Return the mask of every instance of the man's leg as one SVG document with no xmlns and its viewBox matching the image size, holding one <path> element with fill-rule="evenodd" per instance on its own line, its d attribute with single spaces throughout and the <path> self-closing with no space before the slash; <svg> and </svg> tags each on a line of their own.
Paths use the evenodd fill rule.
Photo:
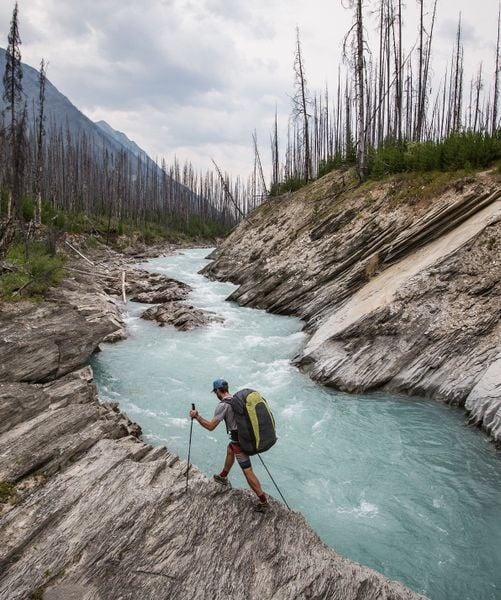
<svg viewBox="0 0 501 600">
<path fill-rule="evenodd" d="M 223 469 L 219 474 L 214 475 L 215 481 L 222 484 L 227 485 L 229 484 L 228 477 L 229 472 L 234 464 L 235 456 L 230 443 L 227 448 L 227 453 Z"/>
<path fill-rule="evenodd" d="M 225 473 L 226 474 L 222 476 L 227 476 L 233 465 L 235 460 L 235 455 L 231 447 L 231 445 L 228 445 L 227 449 L 227 453 L 223 469 L 223 473 Z"/>
<path fill-rule="evenodd" d="M 264 494 L 260 483 L 257 477 L 254 473 L 252 467 L 242 469 L 246 479 L 251 489 L 255 492 L 257 496 L 261 498 Z"/>
<path fill-rule="evenodd" d="M 232 449 L 247 481 L 249 485 L 259 499 L 259 504 L 266 509 L 268 505 L 266 496 L 263 491 L 260 483 L 252 468 L 250 457 L 242 451 L 241 447 L 237 443 L 232 443 Z"/>
</svg>

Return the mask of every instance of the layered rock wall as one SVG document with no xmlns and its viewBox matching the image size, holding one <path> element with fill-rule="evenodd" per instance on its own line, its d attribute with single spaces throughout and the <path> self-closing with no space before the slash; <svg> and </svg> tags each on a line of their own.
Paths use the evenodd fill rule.
<svg viewBox="0 0 501 600">
<path fill-rule="evenodd" d="M 265 203 L 218 248 L 204 273 L 216 278 L 228 279 L 240 285 L 231 297 L 239 303 L 302 317 L 312 337 L 297 362 L 318 381 L 343 390 L 359 392 L 378 388 L 426 396 L 465 407 L 471 415 L 471 422 L 484 427 L 496 441 L 501 441 L 501 370 L 498 362 L 501 349 L 501 186 L 495 174 L 451 180 L 439 186 L 433 181 L 409 189 L 409 180 L 394 179 L 383 184 L 347 185 L 347 174 L 328 175 L 294 195 L 273 199 Z"/>
</svg>

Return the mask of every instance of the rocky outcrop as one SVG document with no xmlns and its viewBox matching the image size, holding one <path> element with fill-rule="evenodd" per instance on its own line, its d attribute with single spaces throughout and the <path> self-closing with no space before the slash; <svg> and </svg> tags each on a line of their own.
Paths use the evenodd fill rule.
<svg viewBox="0 0 501 600">
<path fill-rule="evenodd" d="M 473 422 L 484 427 L 497 441 L 501 441 L 501 412 L 498 402 L 501 379 L 499 357 L 501 350 L 501 186 L 494 174 L 448 181 L 439 187 L 434 181 L 411 187 L 409 178 L 358 187 L 346 185 L 346 175 L 330 174 L 297 194 L 268 201 L 214 252 L 215 261 L 205 269 L 207 275 L 241 284 L 230 298 L 246 305 L 303 317 L 312 336 L 297 362 L 321 383 L 354 392 L 380 388 L 427 396 L 467 408 Z"/>
<path fill-rule="evenodd" d="M 177 329 L 182 331 L 186 331 L 206 326 L 212 323 L 222 323 L 224 319 L 213 312 L 195 308 L 193 305 L 182 303 L 172 302 L 168 302 L 148 309 L 141 315 L 141 318 L 157 322 L 160 326 L 171 325 Z"/>
<path fill-rule="evenodd" d="M 476 425 L 482 425 L 487 432 L 495 439 L 501 439 L 501 384 L 500 380 L 501 364 L 501 353 L 493 361 L 478 380 L 466 399 L 465 407 L 470 412 L 470 423 Z"/>
<path fill-rule="evenodd" d="M 161 326 L 170 325 L 181 331 L 186 331 L 224 321 L 221 317 L 212 312 L 199 309 L 186 302 L 188 296 L 192 288 L 186 284 L 157 273 L 152 273 L 123 264 L 121 270 L 115 268 L 113 275 L 107 280 L 106 292 L 120 297 L 125 292 L 131 301 L 147 304 L 157 304 L 142 313 L 141 318 L 154 321 Z M 117 331 L 107 336 L 104 341 L 111 343 L 125 339 L 126 335 L 124 331 Z"/>
<path fill-rule="evenodd" d="M 7 305 L 0 302 L 0 382 L 7 381 L 42 382 L 55 379 L 86 365 L 88 358 L 104 338 L 109 334 L 122 328 L 123 324 L 117 304 L 95 283 L 86 277 L 80 280 L 68 279 L 41 304 L 23 302 Z"/>
<path fill-rule="evenodd" d="M 184 598 L 286 599 L 325 598 L 344 600 L 414 600 L 422 597 L 367 568 L 344 559 L 325 546 L 300 515 L 270 499 L 272 507 L 266 515 L 254 513 L 250 491 L 225 490 L 192 467 L 186 489 L 186 463 L 162 447 L 153 447 L 139 440 L 140 430 L 114 403 L 99 403 L 90 368 L 83 365 L 102 338 L 119 325 L 115 304 L 98 288 L 109 280 L 109 275 L 101 269 L 89 277 L 90 267 L 72 265 L 74 276 L 46 304 L 2 306 L 0 349 L 2 364 L 0 387 L 0 599 L 86 600 Z"/>
<path fill-rule="evenodd" d="M 0 596 L 15 600 L 43 592 L 46 599 L 61 597 L 71 589 L 88 600 L 179 598 L 294 599 L 313 598 L 413 600 L 421 597 L 366 568 L 345 560 L 326 547 L 298 513 L 288 511 L 274 501 L 268 515 L 253 514 L 250 494 L 237 490 L 225 491 L 193 469 L 188 490 L 185 494 L 185 464 L 165 450 L 124 438 L 117 441 L 107 439 L 99 441 L 79 460 L 68 467 L 4 516 L 0 533 Z"/>
<path fill-rule="evenodd" d="M 142 430 L 114 406 L 99 403 L 90 368 L 86 367 L 50 384 L 36 386 L 27 384 L 0 384 L 0 408 L 6 418 L 1 427 L 0 481 L 14 484 L 21 482 L 26 486 L 26 478 L 36 476 L 46 478 L 59 471 L 104 438 L 120 438 L 129 435 L 139 436 Z"/>
<path fill-rule="evenodd" d="M 130 300 L 142 303 L 154 304 L 185 300 L 191 290 L 191 286 L 156 273 L 151 273 L 128 266 L 125 271 L 125 290 Z M 122 293 L 122 279 L 119 271 L 112 280 L 107 283 L 106 292 L 120 296 Z"/>
<path fill-rule="evenodd" d="M 0 482 L 15 485 L 14 497 L 17 502 L 45 482 L 46 478 L 73 462 L 101 439 L 140 435 L 141 429 L 114 405 L 99 402 L 88 363 L 90 356 L 107 336 L 121 330 L 123 324 L 118 303 L 104 292 L 98 281 L 100 274 L 87 273 L 79 262 L 67 266 L 73 276 L 64 280 L 60 287 L 53 289 L 44 303 L 21 302 L 12 304 L 0 304 Z"/>
<path fill-rule="evenodd" d="M 463 406 L 466 398 L 495 356 L 500 342 L 501 291 L 500 268 L 489 249 L 489 239 L 501 234 L 501 220 L 488 225 L 479 232 L 470 231 L 471 237 L 463 241 L 461 228 L 424 248 L 386 270 L 356 293 L 318 328 L 305 349 L 301 362 L 309 365 L 314 378 L 352 391 L 363 390 L 384 386 L 392 390 L 430 396 Z M 443 249 L 450 253 L 444 257 Z"/>
</svg>

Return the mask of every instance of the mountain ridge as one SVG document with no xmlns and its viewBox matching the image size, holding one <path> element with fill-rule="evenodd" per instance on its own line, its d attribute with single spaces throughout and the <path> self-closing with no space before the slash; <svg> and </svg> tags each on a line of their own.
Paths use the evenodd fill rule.
<svg viewBox="0 0 501 600">
<path fill-rule="evenodd" d="M 46 128 L 48 136 L 55 133 L 54 129 L 68 128 L 72 136 L 77 137 L 84 134 L 97 149 L 106 149 L 115 155 L 124 150 L 131 160 L 131 165 L 135 168 L 138 156 L 144 164 L 156 170 L 160 173 L 160 169 L 153 159 L 132 140 L 128 138 L 126 134 L 116 130 L 103 120 L 94 122 L 72 103 L 70 99 L 58 90 L 47 77 L 46 83 L 45 98 Z M 22 62 L 23 76 L 23 92 L 28 110 L 28 121 L 31 126 L 35 123 L 39 108 L 39 72 L 28 64 Z M 5 72 L 5 61 L 6 53 L 5 49 L 0 48 L 0 73 Z M 6 104 L 1 94 L 0 99 L 0 112 L 4 112 Z"/>
<path fill-rule="evenodd" d="M 134 141 L 129 138 L 124 132 L 117 130 L 112 127 L 105 120 L 101 120 L 93 123 L 106 134 L 111 137 L 125 149 L 146 161 L 148 160 L 152 160 L 146 152 Z"/>
</svg>

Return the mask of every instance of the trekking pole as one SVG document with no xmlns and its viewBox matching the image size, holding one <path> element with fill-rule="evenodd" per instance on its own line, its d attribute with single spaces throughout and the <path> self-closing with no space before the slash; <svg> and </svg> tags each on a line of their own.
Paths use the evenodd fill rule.
<svg viewBox="0 0 501 600">
<path fill-rule="evenodd" d="M 291 509 L 281 492 L 279 488 L 271 474 L 264 462 L 260 454 L 258 454 L 258 456 L 272 481 L 281 497 L 283 501 L 289 510 L 291 510 Z"/>
<path fill-rule="evenodd" d="M 190 466 L 190 462 L 191 446 L 192 439 L 193 421 L 193 417 L 191 417 L 190 433 L 189 440 L 188 460 L 188 464 L 186 474 L 186 486 L 185 493 L 187 493 L 188 489 L 188 482 Z M 192 410 L 195 410 L 195 405 L 196 404 L 192 403 Z"/>
</svg>

